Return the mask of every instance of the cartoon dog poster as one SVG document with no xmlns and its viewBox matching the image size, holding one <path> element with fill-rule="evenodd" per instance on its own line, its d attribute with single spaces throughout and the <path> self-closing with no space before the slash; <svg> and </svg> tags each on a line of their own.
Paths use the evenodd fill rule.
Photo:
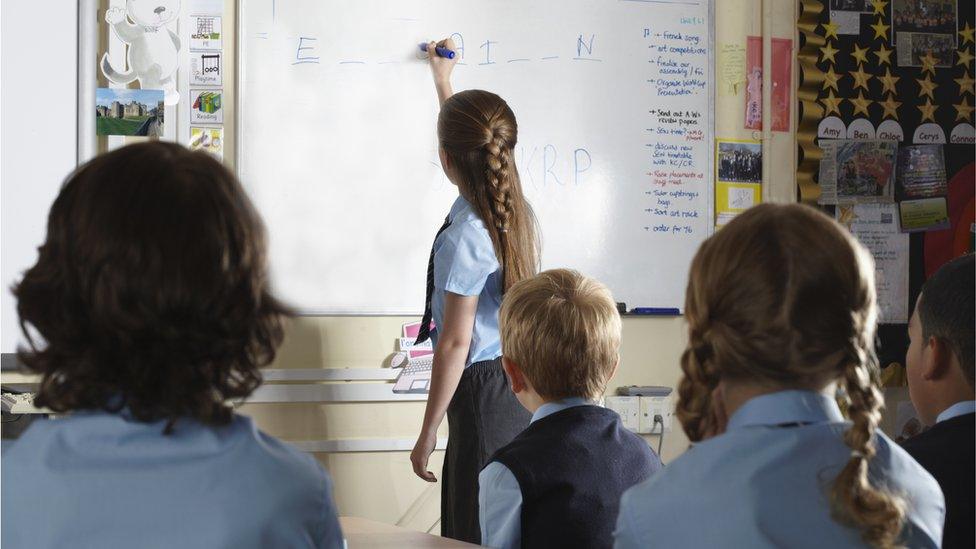
<svg viewBox="0 0 976 549">
<path fill-rule="evenodd" d="M 107 54 L 103 54 L 100 65 L 103 73 L 108 80 L 116 84 L 125 85 L 138 79 L 142 89 L 159 89 L 165 91 L 165 104 L 174 105 L 180 102 L 175 80 L 179 62 L 180 38 L 166 26 L 177 19 L 180 8 L 180 0 L 127 0 L 125 9 L 115 7 L 106 11 L 105 20 L 112 27 L 117 37 L 127 45 L 126 59 L 127 69 L 114 67 Z"/>
</svg>

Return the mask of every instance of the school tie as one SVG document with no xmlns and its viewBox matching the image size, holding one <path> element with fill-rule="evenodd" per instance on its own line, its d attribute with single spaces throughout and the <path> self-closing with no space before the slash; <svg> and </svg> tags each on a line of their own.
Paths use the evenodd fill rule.
<svg viewBox="0 0 976 549">
<path fill-rule="evenodd" d="M 417 338 L 414 343 L 416 345 L 425 342 L 430 337 L 430 325 L 432 318 L 432 300 L 434 285 L 434 246 L 432 245 L 428 263 L 425 308 Z M 449 215 L 436 233 L 434 241 L 439 237 L 441 233 L 449 227 L 451 223 Z"/>
</svg>

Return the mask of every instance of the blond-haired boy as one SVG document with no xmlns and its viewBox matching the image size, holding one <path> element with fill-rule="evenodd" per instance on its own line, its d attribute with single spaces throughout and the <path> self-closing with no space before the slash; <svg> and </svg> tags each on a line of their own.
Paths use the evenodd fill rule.
<svg viewBox="0 0 976 549">
<path fill-rule="evenodd" d="M 507 292 L 499 315 L 503 365 L 518 401 L 533 414 L 531 425 L 493 456 L 479 476 L 479 504 L 483 545 L 494 547 L 610 547 L 622 492 L 662 467 L 659 459 L 642 439 L 624 429 L 616 412 L 595 405 L 618 366 L 622 322 L 607 287 L 572 270 L 549 270 L 515 285 Z"/>
</svg>

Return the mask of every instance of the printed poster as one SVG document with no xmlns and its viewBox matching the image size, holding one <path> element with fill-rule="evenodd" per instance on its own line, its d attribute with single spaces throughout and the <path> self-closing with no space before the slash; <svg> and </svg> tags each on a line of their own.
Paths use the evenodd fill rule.
<svg viewBox="0 0 976 549">
<path fill-rule="evenodd" d="M 953 37 L 952 45 L 955 49 L 955 37 L 957 29 L 957 0 L 892 0 L 891 7 L 891 31 L 893 43 L 897 44 L 900 33 L 911 33 L 935 35 L 949 35 Z"/>
<path fill-rule="evenodd" d="M 222 50 L 222 41 L 221 16 L 209 15 L 194 15 L 190 17 L 190 50 Z"/>
<path fill-rule="evenodd" d="M 757 141 L 720 140 L 716 143 L 716 187 L 715 194 L 716 226 L 720 227 L 727 223 L 739 213 L 761 202 L 762 164 L 762 143 Z"/>
<path fill-rule="evenodd" d="M 745 129 L 762 130 L 762 112 L 763 56 L 762 37 L 750 36 L 747 39 L 746 64 L 746 80 Z"/>
<path fill-rule="evenodd" d="M 935 230 L 941 230 L 950 228 L 947 201 L 945 197 L 936 197 L 923 199 L 903 201 L 899 205 L 902 230 L 906 232 L 917 232 Z"/>
<path fill-rule="evenodd" d="M 837 207 L 835 215 L 838 221 L 847 228 L 871 253 L 875 262 L 876 287 L 879 310 L 879 322 L 888 324 L 907 323 L 909 314 L 908 299 L 909 235 L 902 233 L 899 227 L 896 204 L 857 204 Z"/>
<path fill-rule="evenodd" d="M 771 55 L 771 103 L 772 113 L 771 131 L 788 132 L 790 128 L 790 115 L 792 102 L 791 97 L 792 81 L 793 43 L 792 39 L 772 38 L 771 43 L 772 50 Z"/>
<path fill-rule="evenodd" d="M 202 52 L 190 52 L 190 84 L 197 86 L 222 86 L 222 81 L 223 63 L 222 52 L 216 51 L 206 51 Z"/>
<path fill-rule="evenodd" d="M 900 147 L 898 153 L 898 169 L 895 199 L 899 201 L 902 230 L 908 232 L 945 229 L 949 227 L 946 196 L 948 191 L 944 153 L 942 145 L 917 145 Z"/>
<path fill-rule="evenodd" d="M 191 124 L 223 124 L 222 90 L 191 90 L 191 113 L 190 120 Z"/>
</svg>

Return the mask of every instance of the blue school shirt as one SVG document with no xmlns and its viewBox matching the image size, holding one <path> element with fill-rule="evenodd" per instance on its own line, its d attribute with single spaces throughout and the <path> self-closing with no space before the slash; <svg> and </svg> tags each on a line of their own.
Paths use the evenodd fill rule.
<svg viewBox="0 0 976 549">
<path fill-rule="evenodd" d="M 79 412 L 65 418 L 35 421 L 23 435 L 4 450 L 2 461 L 2 546 L 13 548 L 249 548 L 284 547 L 307 548 L 340 548 L 344 544 L 332 498 L 330 477 L 313 458 L 259 431 L 248 417 L 235 416 L 229 425 L 213 428 L 191 420 L 179 421 L 172 435 L 162 435 L 165 422 L 141 423 L 122 413 Z"/>
<path fill-rule="evenodd" d="M 614 544 L 619 549 L 654 547 L 761 547 L 832 548 L 865 547 L 858 531 L 831 518 L 830 501 L 833 480 L 850 459 L 850 450 L 842 440 L 848 427 L 834 399 L 812 391 L 784 391 L 751 398 L 729 418 L 726 433 L 696 444 L 653 477 L 623 493 Z M 904 497 L 907 507 L 901 542 L 910 547 L 940 547 L 946 505 L 937 482 L 911 456 L 880 432 L 876 432 L 878 452 L 869 465 L 872 482 Z"/>
<path fill-rule="evenodd" d="M 976 401 L 972 400 L 958 402 L 942 412 L 937 416 L 936 423 L 938 423 L 963 415 L 974 413 L 976 413 Z"/>
<path fill-rule="evenodd" d="M 481 543 L 486 546 L 499 549 L 516 548 L 521 546 L 521 509 L 523 500 L 520 485 L 510 469 L 498 461 L 492 461 L 479 473 L 479 516 L 482 539 Z M 533 413 L 530 424 L 552 414 L 572 407 L 593 404 L 583 398 L 574 397 L 544 404 Z"/>
<path fill-rule="evenodd" d="M 448 217 L 451 223 L 434 241 L 434 290 L 432 296 L 432 317 L 436 326 L 442 325 L 446 291 L 465 296 L 478 296 L 478 302 L 466 366 L 481 361 L 491 360 L 501 355 L 500 340 L 498 330 L 498 314 L 502 299 L 502 271 L 496 256 L 490 235 L 483 222 L 467 200 L 459 196 L 453 204 Z M 431 333 L 432 342 L 436 346 L 438 336 L 436 328 Z"/>
</svg>

